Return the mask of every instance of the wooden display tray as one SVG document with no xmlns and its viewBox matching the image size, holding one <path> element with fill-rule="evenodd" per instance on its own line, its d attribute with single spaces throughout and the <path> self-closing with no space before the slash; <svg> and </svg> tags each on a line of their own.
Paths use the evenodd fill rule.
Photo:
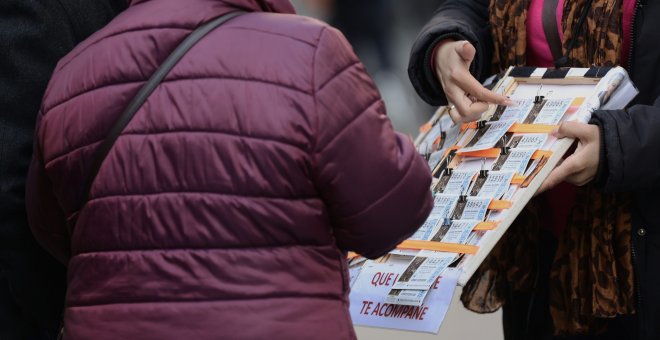
<svg viewBox="0 0 660 340">
<path fill-rule="evenodd" d="M 575 120 L 585 122 L 589 120 L 592 111 L 600 107 L 599 95 L 616 76 L 622 75 L 629 81 L 626 71 L 619 67 L 612 69 L 597 68 L 585 69 L 569 69 L 515 68 L 511 67 L 494 88 L 495 92 L 505 95 L 526 98 L 534 98 L 534 94 L 544 91 L 549 91 L 557 98 L 584 98 L 576 112 L 562 120 Z M 464 286 L 476 270 L 504 235 L 519 214 L 533 197 L 549 174 L 559 163 L 574 143 L 573 139 L 557 139 L 550 149 L 537 151 L 532 158 L 537 159 L 546 158 L 545 164 L 528 180 L 519 174 L 513 177 L 512 184 L 527 184 L 514 196 L 515 200 L 499 208 L 508 209 L 502 220 L 495 223 L 479 224 L 477 230 L 487 231 L 477 245 L 469 245 L 445 244 L 440 242 L 406 240 L 399 247 L 403 249 L 421 249 L 465 253 L 465 259 L 459 264 L 463 272 L 457 284 Z M 553 125 L 515 124 L 508 131 L 516 133 L 549 133 L 558 127 Z M 420 134 L 416 140 L 418 146 L 446 112 L 447 108 L 440 108 L 429 122 L 420 128 Z M 457 150 L 457 154 L 462 156 L 486 158 L 497 158 L 500 154 L 500 149 L 496 148 L 472 152 L 460 153 L 460 149 L 453 147 L 448 150 Z M 497 107 L 492 105 L 482 116 L 482 120 L 488 120 L 495 112 Z M 475 127 L 476 123 L 462 125 L 461 131 Z M 616 95 L 619 88 L 615 88 L 612 97 Z M 607 107 L 614 109 L 619 107 Z"/>
</svg>

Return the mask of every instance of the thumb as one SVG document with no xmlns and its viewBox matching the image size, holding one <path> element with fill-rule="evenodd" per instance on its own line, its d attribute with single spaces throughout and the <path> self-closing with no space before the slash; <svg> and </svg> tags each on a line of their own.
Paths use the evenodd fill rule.
<svg viewBox="0 0 660 340">
<path fill-rule="evenodd" d="M 544 181 L 539 189 L 535 194 L 535 196 L 552 188 L 556 186 L 562 182 L 568 177 L 577 171 L 577 166 L 575 162 L 575 156 L 571 155 L 563 162 L 554 169 Z"/>
<path fill-rule="evenodd" d="M 473 60 L 476 54 L 476 50 L 472 44 L 467 41 L 463 41 L 458 43 L 456 48 L 457 52 L 466 63 L 470 64 Z"/>
<path fill-rule="evenodd" d="M 581 140 L 585 139 L 589 135 L 585 128 L 589 125 L 583 123 L 571 121 L 572 122 L 563 122 L 557 130 L 553 131 L 553 135 L 558 138 L 577 138 Z"/>
</svg>

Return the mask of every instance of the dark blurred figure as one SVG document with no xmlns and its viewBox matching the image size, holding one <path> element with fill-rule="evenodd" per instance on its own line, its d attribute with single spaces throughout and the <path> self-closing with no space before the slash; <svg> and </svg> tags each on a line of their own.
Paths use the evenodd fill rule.
<svg viewBox="0 0 660 340">
<path fill-rule="evenodd" d="M 316 0 L 326 4 L 331 11 L 330 22 L 342 31 L 355 48 L 358 55 L 364 60 L 368 70 L 373 73 L 382 70 L 397 70 L 399 66 L 396 60 L 395 52 L 398 48 L 398 36 L 407 35 L 409 28 L 415 35 L 417 31 L 427 20 L 430 15 L 443 0 L 412 0 L 406 1 L 384 0 Z"/>
<path fill-rule="evenodd" d="M 35 121 L 45 88 L 57 61 L 72 49 L 79 42 L 103 26 L 128 4 L 125 0 L 1 0 L 0 4 L 0 340 L 23 339 L 54 339 L 57 335 L 63 304 L 65 287 L 65 268 L 38 246 L 28 228 L 24 204 L 25 179 L 31 157 Z"/>
<path fill-rule="evenodd" d="M 393 68 L 393 62 L 389 49 L 395 15 L 395 2 L 391 0 L 335 0 L 331 23 L 342 31 L 355 48 L 356 52 L 365 62 L 367 69 L 372 73 L 383 69 L 388 70 Z"/>
</svg>

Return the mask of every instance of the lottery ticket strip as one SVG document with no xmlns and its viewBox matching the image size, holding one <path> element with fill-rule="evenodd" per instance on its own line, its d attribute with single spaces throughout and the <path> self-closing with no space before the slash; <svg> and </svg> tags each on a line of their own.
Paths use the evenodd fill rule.
<svg viewBox="0 0 660 340">
<path fill-rule="evenodd" d="M 467 124 L 454 124 L 447 113 L 447 108 L 440 108 L 431 121 L 420 128 L 421 133 L 416 142 L 418 151 L 428 162 L 434 177 L 431 189 L 434 197 L 434 206 L 427 220 L 412 236 L 387 255 L 377 260 L 367 260 L 356 254 L 349 254 L 350 283 L 352 288 L 351 299 L 351 314 L 355 324 L 432 332 L 437 332 L 450 302 L 464 262 L 479 251 L 482 240 L 487 233 L 496 230 L 518 198 L 546 165 L 557 139 L 550 134 L 562 121 L 575 119 L 579 111 L 595 97 L 592 93 L 578 92 L 580 96 L 570 97 L 565 93 L 539 92 L 533 98 L 516 96 L 516 91 L 510 91 L 514 106 L 498 106 L 479 121 Z M 430 314 L 434 319 L 428 322 Z M 413 320 L 418 323 L 404 321 Z"/>
</svg>

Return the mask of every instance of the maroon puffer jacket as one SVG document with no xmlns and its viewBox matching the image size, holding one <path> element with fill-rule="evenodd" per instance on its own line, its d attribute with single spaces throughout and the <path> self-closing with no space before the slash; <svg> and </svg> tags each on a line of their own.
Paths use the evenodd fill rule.
<svg viewBox="0 0 660 340">
<path fill-rule="evenodd" d="M 285 0 L 146 0 L 134 1 L 128 10 L 61 60 L 48 88 L 39 119 L 36 152 L 29 177 L 28 206 L 33 233 L 46 248 L 69 265 L 65 328 L 68 339 L 354 339 L 348 308 L 345 251 L 352 250 L 373 258 L 387 252 L 422 224 L 431 207 L 430 172 L 407 137 L 394 134 L 377 90 L 340 32 L 314 20 L 293 15 L 293 6 Z M 92 188 L 89 203 L 81 210 L 74 234 L 69 239 L 65 225 L 81 195 L 82 180 L 90 164 L 91 155 L 136 91 L 183 38 L 199 25 L 235 8 L 252 11 L 211 32 L 182 59 L 133 119 L 110 152 Z"/>
</svg>

